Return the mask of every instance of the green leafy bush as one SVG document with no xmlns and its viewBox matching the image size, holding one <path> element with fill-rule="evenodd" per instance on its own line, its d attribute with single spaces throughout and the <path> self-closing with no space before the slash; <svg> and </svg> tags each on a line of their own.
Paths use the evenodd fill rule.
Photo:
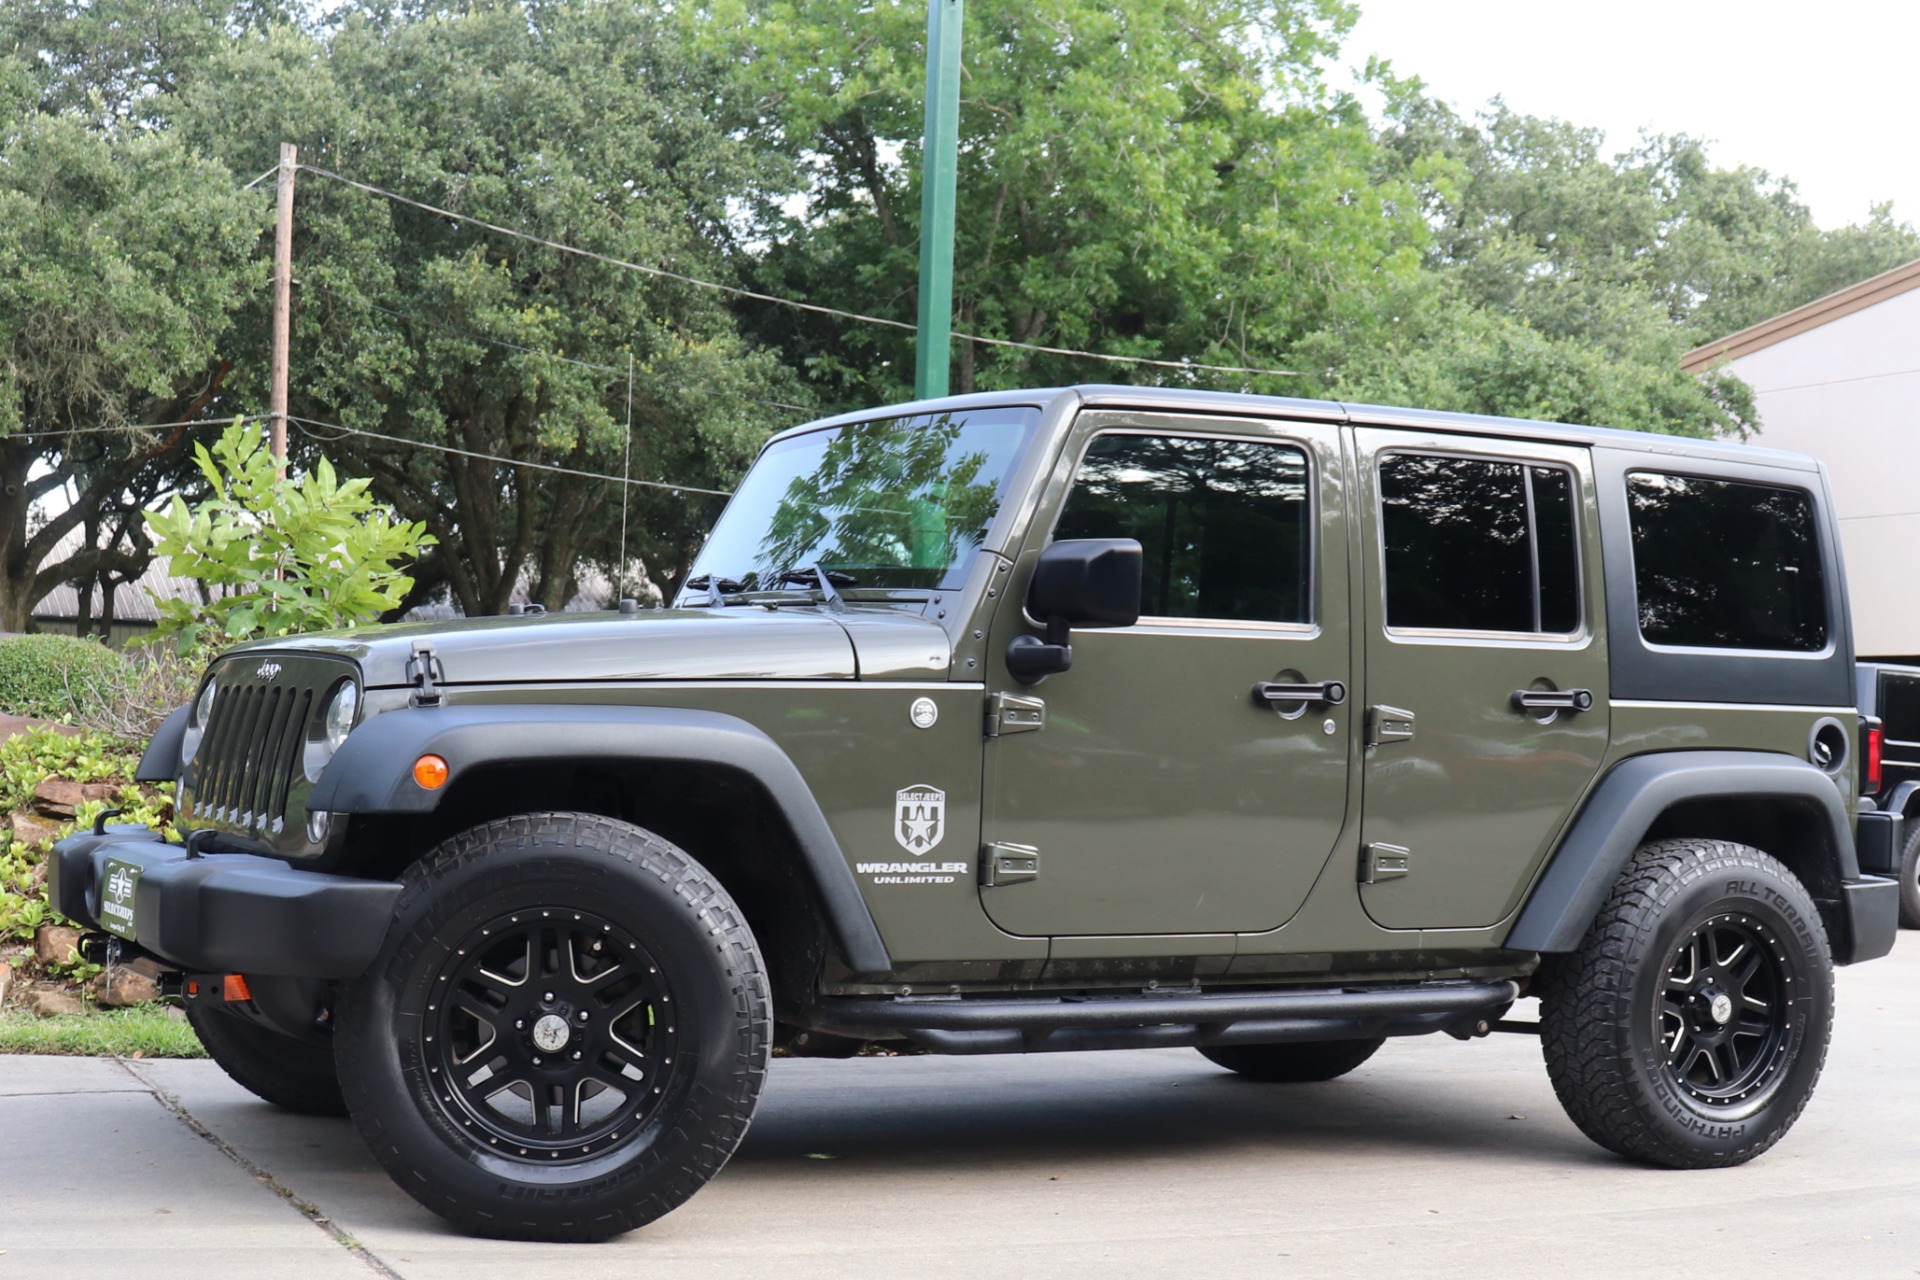
<svg viewBox="0 0 1920 1280">
<path fill-rule="evenodd" d="M 49 634 L 21 636 L 0 641 L 0 713 L 76 723 L 111 701 L 127 680 L 127 662 L 121 655 L 94 640 Z"/>
<path fill-rule="evenodd" d="M 324 457 L 308 472 L 281 480 L 260 432 L 237 421 L 224 431 L 211 452 L 196 445 L 196 462 L 213 490 L 210 499 L 191 507 L 176 493 L 167 508 L 144 515 L 158 554 L 171 558 L 173 572 L 207 584 L 211 600 L 155 599 L 162 615 L 150 639 L 176 638 L 180 648 L 354 626 L 370 622 L 402 601 L 413 580 L 399 567 L 433 542 L 422 523 L 402 521 L 371 498 L 367 479 L 340 480 Z"/>
</svg>

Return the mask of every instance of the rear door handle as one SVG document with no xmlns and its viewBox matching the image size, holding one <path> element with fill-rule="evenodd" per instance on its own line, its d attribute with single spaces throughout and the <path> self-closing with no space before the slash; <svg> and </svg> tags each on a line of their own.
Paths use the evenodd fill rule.
<svg viewBox="0 0 1920 1280">
<path fill-rule="evenodd" d="M 1547 710 L 1577 713 L 1589 710 L 1594 706 L 1594 697 L 1589 689 L 1577 688 L 1562 691 L 1532 690 L 1518 690 L 1512 694 L 1512 705 L 1517 711 L 1536 711 Z"/>
<path fill-rule="evenodd" d="M 1331 706 L 1341 705 L 1347 700 L 1348 692 L 1344 683 L 1336 679 L 1322 682 L 1258 682 L 1253 687 L 1253 696 L 1270 704 L 1279 705 L 1302 705 L 1319 703 Z"/>
</svg>

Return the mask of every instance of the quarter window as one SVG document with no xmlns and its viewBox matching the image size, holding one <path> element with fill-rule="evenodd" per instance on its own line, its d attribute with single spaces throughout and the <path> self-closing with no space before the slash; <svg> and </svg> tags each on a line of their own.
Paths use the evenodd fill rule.
<svg viewBox="0 0 1920 1280">
<path fill-rule="evenodd" d="M 1379 464 L 1387 626 L 1397 629 L 1568 634 L 1580 627 L 1580 585 L 1574 477 L 1565 468 L 1444 456 L 1393 454 Z"/>
<path fill-rule="evenodd" d="M 1309 622 L 1311 525 L 1307 457 L 1299 447 L 1266 441 L 1114 434 L 1095 437 L 1084 456 L 1054 531 L 1055 538 L 1133 538 L 1143 545 L 1143 616 L 1292 623 Z"/>
<path fill-rule="evenodd" d="M 1826 598 L 1812 503 L 1805 490 L 1659 473 L 1634 473 L 1627 480 L 1639 625 L 1644 638 L 1651 643 L 1684 647 L 1816 652 L 1827 645 Z"/>
</svg>

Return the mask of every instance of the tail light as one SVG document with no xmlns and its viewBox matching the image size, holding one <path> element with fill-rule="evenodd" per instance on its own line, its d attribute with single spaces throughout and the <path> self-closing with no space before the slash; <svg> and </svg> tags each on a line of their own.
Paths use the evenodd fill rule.
<svg viewBox="0 0 1920 1280">
<path fill-rule="evenodd" d="M 1876 793 L 1882 788 L 1882 764 L 1884 740 L 1884 726 L 1879 718 L 1868 718 L 1865 727 L 1865 757 L 1864 790 L 1869 793 Z"/>
</svg>

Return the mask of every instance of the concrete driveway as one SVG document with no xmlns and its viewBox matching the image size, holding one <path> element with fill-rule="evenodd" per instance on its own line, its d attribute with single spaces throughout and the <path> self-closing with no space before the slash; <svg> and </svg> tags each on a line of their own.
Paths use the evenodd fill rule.
<svg viewBox="0 0 1920 1280">
<path fill-rule="evenodd" d="M 755 1127 L 728 1169 L 688 1205 L 650 1228 L 603 1246 L 529 1246 L 463 1239 L 396 1190 L 365 1153 L 348 1123 L 283 1116 L 230 1083 L 211 1063 L 0 1058 L 0 1126 L 9 1176 L 0 1181 L 0 1275 L 184 1277 L 402 1277 L 412 1280 L 746 1277 L 1250 1276 L 1920 1276 L 1920 935 L 1908 935 L 1891 959 L 1840 972 L 1838 1031 L 1819 1091 L 1797 1127 L 1775 1151 L 1740 1169 L 1679 1174 L 1635 1167 L 1588 1144 L 1559 1111 L 1531 1037 L 1505 1035 L 1464 1045 L 1441 1037 L 1393 1042 L 1353 1076 L 1324 1086 L 1257 1086 L 1226 1075 L 1185 1049 L 993 1059 L 777 1060 Z"/>
</svg>

